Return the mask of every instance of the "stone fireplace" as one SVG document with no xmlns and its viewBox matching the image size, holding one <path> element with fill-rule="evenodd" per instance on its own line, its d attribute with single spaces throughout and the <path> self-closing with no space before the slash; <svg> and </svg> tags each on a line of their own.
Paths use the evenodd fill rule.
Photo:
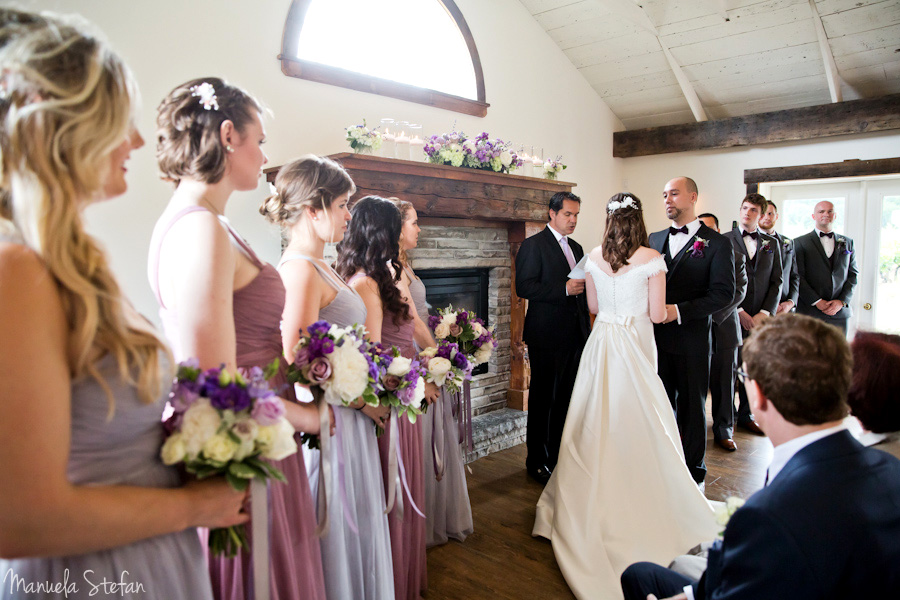
<svg viewBox="0 0 900 600">
<path fill-rule="evenodd" d="M 513 175 L 348 153 L 342 153 L 329 157 L 341 163 L 350 174 L 358 188 L 354 199 L 369 195 L 400 198 L 412 202 L 417 211 L 421 228 L 418 247 L 409 253 L 412 266 L 428 285 L 429 272 L 440 271 L 439 275 L 463 269 L 487 270 L 487 311 L 483 314 L 472 306 L 495 330 L 499 344 L 484 372 L 475 374 L 472 381 L 472 394 L 474 450 L 467 457 L 469 461 L 524 442 L 527 417 L 528 371 L 526 349 L 521 340 L 526 303 L 516 296 L 513 281 L 515 256 L 522 241 L 545 226 L 549 198 L 553 193 L 572 190 L 574 184 Z M 267 170 L 267 179 L 272 183 L 278 171 L 277 167 Z"/>
</svg>

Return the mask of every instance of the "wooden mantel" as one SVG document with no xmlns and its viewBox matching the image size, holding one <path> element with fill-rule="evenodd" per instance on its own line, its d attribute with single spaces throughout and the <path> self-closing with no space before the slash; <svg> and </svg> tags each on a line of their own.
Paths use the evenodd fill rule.
<svg viewBox="0 0 900 600">
<path fill-rule="evenodd" d="M 412 202 L 422 223 L 467 226 L 505 226 L 508 232 L 512 283 L 515 279 L 515 256 L 527 233 L 534 233 L 547 222 L 549 198 L 555 193 L 571 191 L 575 183 L 418 162 L 351 153 L 330 155 L 348 171 L 357 187 L 355 198 L 371 195 L 400 198 Z M 521 337 L 527 303 L 516 296 L 514 283 L 511 287 L 511 368 L 508 407 L 527 411 L 527 385 L 524 345 Z M 280 167 L 266 169 L 267 182 L 273 183 Z"/>
</svg>

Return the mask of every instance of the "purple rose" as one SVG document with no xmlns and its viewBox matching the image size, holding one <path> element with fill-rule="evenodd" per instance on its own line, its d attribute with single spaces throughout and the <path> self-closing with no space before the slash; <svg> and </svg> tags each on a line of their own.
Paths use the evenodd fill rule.
<svg viewBox="0 0 900 600">
<path fill-rule="evenodd" d="M 320 384 L 328 380 L 332 373 L 332 368 L 329 360 L 324 357 L 317 357 L 310 363 L 307 376 L 310 382 L 314 384 Z"/>
<path fill-rule="evenodd" d="M 395 391 L 399 386 L 402 380 L 398 377 L 393 375 L 387 375 L 383 380 L 384 387 L 388 391 Z"/>
<path fill-rule="evenodd" d="M 273 395 L 273 396 L 258 399 L 255 404 L 251 412 L 251 417 L 263 426 L 270 426 L 275 424 L 285 413 L 285 409 L 281 400 Z"/>
<path fill-rule="evenodd" d="M 458 324 L 454 323 L 449 326 L 449 330 L 450 334 L 451 335 L 455 337 L 459 337 L 462 332 L 462 328 Z"/>
<path fill-rule="evenodd" d="M 302 368 L 309 364 L 311 358 L 310 355 L 310 350 L 308 345 L 304 344 L 299 346 L 297 350 L 296 355 L 294 359 L 294 365 L 298 368 Z"/>
<path fill-rule="evenodd" d="M 251 397 L 246 389 L 233 382 L 226 386 L 218 388 L 214 393 L 209 396 L 211 405 L 215 408 L 221 410 L 231 410 L 239 412 L 250 407 L 251 403 Z"/>
</svg>

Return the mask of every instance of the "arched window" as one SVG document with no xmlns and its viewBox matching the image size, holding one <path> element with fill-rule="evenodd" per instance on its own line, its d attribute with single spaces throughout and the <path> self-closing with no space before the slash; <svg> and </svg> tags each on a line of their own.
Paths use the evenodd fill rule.
<svg viewBox="0 0 900 600">
<path fill-rule="evenodd" d="M 481 65 L 472 35 L 460 11 L 452 0 L 293 0 L 285 25 L 281 55 L 282 71 L 287 75 L 424 104 L 482 117 L 486 115 L 487 107 Z"/>
</svg>

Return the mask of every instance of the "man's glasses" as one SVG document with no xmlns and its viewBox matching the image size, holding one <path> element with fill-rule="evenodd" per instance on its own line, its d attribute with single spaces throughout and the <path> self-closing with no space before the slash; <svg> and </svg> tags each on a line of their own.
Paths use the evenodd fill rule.
<svg viewBox="0 0 900 600">
<path fill-rule="evenodd" d="M 734 373 L 742 385 L 746 385 L 746 381 L 751 379 L 748 373 L 744 371 L 739 368 L 735 368 Z"/>
</svg>

